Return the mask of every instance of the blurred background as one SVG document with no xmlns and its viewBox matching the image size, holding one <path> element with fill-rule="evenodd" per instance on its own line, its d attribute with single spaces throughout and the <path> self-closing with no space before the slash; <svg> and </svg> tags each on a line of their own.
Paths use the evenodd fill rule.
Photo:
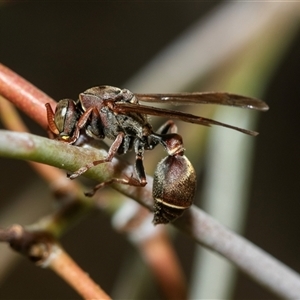
<svg viewBox="0 0 300 300">
<path fill-rule="evenodd" d="M 248 239 L 298 272 L 300 272 L 299 243 L 300 186 L 297 178 L 300 168 L 300 136 L 299 132 L 300 102 L 299 72 L 300 68 L 300 37 L 298 29 L 299 3 L 224 3 L 220 1 L 192 2 L 145 1 L 123 2 L 118 1 L 82 2 L 2 2 L 0 4 L 0 62 L 9 67 L 55 99 L 70 98 L 77 99 L 78 94 L 92 86 L 106 84 L 141 92 L 165 92 L 223 90 L 260 98 L 269 104 L 271 111 L 264 113 L 248 112 L 232 108 L 218 110 L 201 107 L 199 114 L 238 126 L 259 131 L 260 135 L 254 139 L 243 136 L 238 149 L 247 156 L 240 158 L 239 151 L 233 152 L 228 169 L 215 162 L 222 149 L 235 148 L 227 129 L 205 129 L 189 124 L 179 124 L 179 131 L 184 138 L 188 156 L 197 170 L 199 182 L 196 204 L 213 214 L 221 222 L 244 235 Z M 109 217 L 102 212 L 97 212 L 77 225 L 62 238 L 61 243 L 75 260 L 111 295 L 121 271 L 129 258 L 136 251 L 126 238 L 112 229 Z M 53 209 L 50 190 L 25 162 L 0 158 L 1 167 L 0 180 L 0 227 L 17 223 L 27 225 Z M 78 295 L 53 273 L 36 267 L 16 254 L 8 270 L 0 270 L 0 299 L 79 299 Z M 207 200 L 219 189 L 213 184 L 217 179 L 213 169 L 228 176 L 235 164 L 244 169 L 246 173 L 242 187 L 243 203 L 231 204 L 234 217 L 230 213 L 228 218 L 237 220 L 232 226 L 215 213 Z M 203 297 L 196 290 L 196 282 L 207 282 L 197 270 L 201 267 L 202 249 L 186 236 L 179 232 L 174 239 L 174 244 L 191 288 L 191 298 L 219 298 L 209 289 Z M 272 299 L 276 297 L 241 273 L 230 270 L 232 279 L 228 293 L 232 299 Z M 45 132 L 25 116 L 23 117 L 33 133 L 46 136 Z M 160 297 L 154 282 L 148 288 L 145 299 Z M 6 255 L 7 245 L 1 245 L 0 256 Z M 220 204 L 227 206 L 226 193 Z M 148 163 L 147 171 L 151 176 L 153 171 Z M 213 287 L 216 282 L 209 282 L 208 286 Z M 235 190 L 235 182 L 229 184 Z M 157 162 L 161 157 L 153 157 Z M 149 162 L 153 159 L 148 153 Z"/>
</svg>

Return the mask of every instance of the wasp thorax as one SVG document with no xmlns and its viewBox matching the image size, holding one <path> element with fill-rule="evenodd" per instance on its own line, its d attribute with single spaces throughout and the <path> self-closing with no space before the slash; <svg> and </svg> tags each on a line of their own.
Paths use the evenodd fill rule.
<svg viewBox="0 0 300 300">
<path fill-rule="evenodd" d="M 153 222 L 154 224 L 167 223 L 173 221 L 183 214 L 184 210 L 188 208 L 192 205 L 196 188 L 196 177 L 194 168 L 186 156 L 177 155 L 175 156 L 168 156 L 161 160 L 157 166 L 154 176 L 153 187 L 154 209 L 154 217 Z"/>
<path fill-rule="evenodd" d="M 106 85 L 101 85 L 103 86 L 96 86 L 88 89 L 83 92 L 83 94 L 92 95 L 94 95 L 101 99 L 112 99 L 117 95 L 123 92 L 122 91 L 120 88 Z"/>
</svg>

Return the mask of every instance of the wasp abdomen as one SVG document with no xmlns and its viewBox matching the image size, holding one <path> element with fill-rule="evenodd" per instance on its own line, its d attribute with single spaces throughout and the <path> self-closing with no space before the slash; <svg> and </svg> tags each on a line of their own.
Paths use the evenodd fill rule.
<svg viewBox="0 0 300 300">
<path fill-rule="evenodd" d="M 162 223 L 164 224 L 173 221 L 183 214 L 184 210 L 188 208 L 192 205 L 196 188 L 196 177 L 194 169 L 189 160 L 183 155 L 178 155 L 174 156 L 168 156 L 161 160 L 157 166 L 154 176 L 153 187 L 154 209 L 154 217 L 153 221 L 154 225 Z"/>
</svg>

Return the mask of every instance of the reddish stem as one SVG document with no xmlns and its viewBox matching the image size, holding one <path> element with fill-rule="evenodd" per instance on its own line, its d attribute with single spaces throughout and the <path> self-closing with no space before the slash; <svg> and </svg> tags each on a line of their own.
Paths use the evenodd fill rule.
<svg viewBox="0 0 300 300">
<path fill-rule="evenodd" d="M 85 299 L 100 299 L 107 300 L 111 299 L 100 286 L 95 283 L 89 276 L 86 272 L 84 272 L 68 254 L 61 248 L 56 248 L 56 254 L 52 256 L 49 263 L 49 267 L 68 283 L 73 288 Z"/>
<path fill-rule="evenodd" d="M 48 103 L 55 104 L 55 101 L 23 78 L 15 73 L 13 71 L 1 64 L 0 65 L 0 94 L 13 103 L 44 128 L 48 127 L 46 116 L 45 104 Z"/>
<path fill-rule="evenodd" d="M 147 239 L 139 244 L 139 247 L 144 258 L 147 263 L 152 270 L 155 277 L 163 292 L 166 299 L 187 299 L 187 290 L 186 281 L 182 270 L 174 249 L 171 244 L 170 240 L 165 230 L 160 232 L 154 236 Z"/>
</svg>

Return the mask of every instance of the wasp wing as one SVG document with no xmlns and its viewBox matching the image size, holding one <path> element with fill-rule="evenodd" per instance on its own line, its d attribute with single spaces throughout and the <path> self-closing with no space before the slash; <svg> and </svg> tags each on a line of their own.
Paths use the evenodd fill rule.
<svg viewBox="0 0 300 300">
<path fill-rule="evenodd" d="M 135 94 L 138 100 L 143 102 L 162 103 L 169 103 L 177 105 L 194 104 L 215 104 L 231 106 L 258 110 L 265 111 L 269 109 L 268 105 L 264 102 L 258 99 L 254 98 L 247 97 L 240 95 L 222 92 L 197 92 L 193 93 L 188 93 L 154 94 Z"/>
<path fill-rule="evenodd" d="M 216 125 L 221 126 L 235 130 L 249 135 L 254 136 L 258 135 L 258 133 L 254 131 L 244 129 L 227 124 L 210 119 L 190 114 L 177 111 L 160 108 L 149 106 L 120 102 L 115 102 L 114 105 L 114 110 L 113 108 L 114 113 L 123 114 L 130 112 L 143 114 L 164 117 L 174 119 L 178 119 L 187 122 L 207 126 Z"/>
</svg>

